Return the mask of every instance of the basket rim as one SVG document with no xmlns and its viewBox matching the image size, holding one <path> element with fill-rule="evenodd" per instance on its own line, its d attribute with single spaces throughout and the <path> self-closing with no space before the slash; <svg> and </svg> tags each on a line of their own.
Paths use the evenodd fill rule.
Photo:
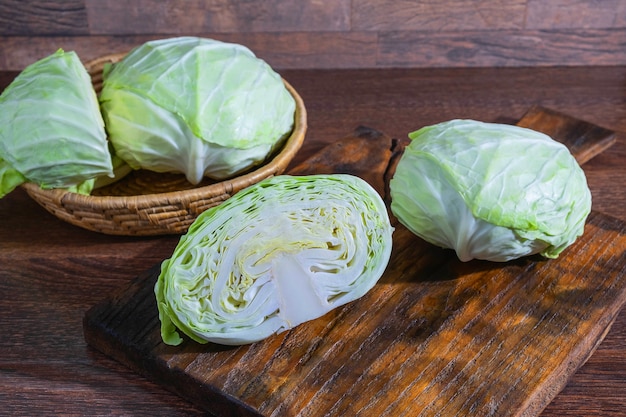
<svg viewBox="0 0 626 417">
<path fill-rule="evenodd" d="M 281 77 L 285 86 L 294 99 L 296 104 L 293 130 L 278 153 L 264 164 L 251 171 L 236 177 L 195 188 L 147 194 L 113 196 L 97 195 L 85 195 L 62 189 L 43 189 L 37 184 L 28 182 L 21 185 L 30 195 L 38 195 L 66 203 L 72 203 L 78 206 L 88 206 L 92 209 L 122 207 L 136 207 L 149 206 L 151 201 L 161 203 L 165 201 L 173 202 L 186 200 L 190 201 L 199 198 L 214 198 L 225 193 L 231 194 L 233 190 L 244 187 L 267 177 L 274 176 L 276 172 L 276 167 L 286 166 L 302 146 L 307 128 L 307 112 L 302 98 L 291 84 Z M 127 54 L 122 53 L 106 55 L 90 61 L 84 65 L 88 68 L 102 66 L 109 62 L 115 62 Z M 243 187 L 238 187 L 239 183 Z"/>
</svg>

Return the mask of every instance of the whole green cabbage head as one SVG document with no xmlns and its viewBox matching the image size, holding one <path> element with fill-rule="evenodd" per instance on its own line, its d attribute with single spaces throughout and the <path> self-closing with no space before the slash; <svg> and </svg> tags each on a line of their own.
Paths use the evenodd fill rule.
<svg viewBox="0 0 626 417">
<path fill-rule="evenodd" d="M 134 49 L 119 62 L 105 68 L 100 101 L 109 136 L 117 155 L 135 169 L 143 168 L 158 172 L 183 172 L 190 183 L 197 184 L 205 176 L 219 180 L 234 176 L 261 163 L 275 150 L 282 145 L 293 129 L 296 101 L 286 88 L 282 79 L 266 62 L 258 58 L 247 48 L 241 45 L 194 37 L 178 37 L 148 42 Z"/>
<path fill-rule="evenodd" d="M 573 156 L 565 146 L 542 133 L 522 127 L 469 120 L 453 120 L 424 128 L 409 134 L 411 141 L 397 165 L 397 169 L 390 183 L 391 209 L 400 222 L 417 235 L 437 246 L 454 249 L 460 260 L 467 261 L 475 258 L 500 262 L 538 253 L 554 259 L 583 233 L 585 222 L 591 208 L 591 196 L 584 173 Z"/>
<path fill-rule="evenodd" d="M 24 182 L 33 182 L 44 188 L 76 188 L 85 184 L 92 184 L 96 177 L 113 176 L 112 165 L 103 122 L 97 98 L 90 77 L 75 52 L 58 51 L 26 67 L 0 95 L 0 198 Z M 80 188 L 88 194 L 91 186 Z"/>
<path fill-rule="evenodd" d="M 174 346 L 183 342 L 177 329 L 200 343 L 212 342 L 229 345 L 237 345 L 251 343 L 319 317 L 331 310 L 362 296 L 374 286 L 387 266 L 391 252 L 393 230 L 383 201 L 376 191 L 359 177 L 344 175 L 281 176 L 269 178 L 241 191 L 223 203 L 202 213 L 181 239 L 171 258 L 164 262 L 155 289 L 163 341 Z"/>
</svg>

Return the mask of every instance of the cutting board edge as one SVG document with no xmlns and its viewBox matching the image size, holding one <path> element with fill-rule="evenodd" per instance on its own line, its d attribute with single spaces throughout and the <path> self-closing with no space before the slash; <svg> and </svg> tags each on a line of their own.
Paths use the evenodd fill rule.
<svg viewBox="0 0 626 417">
<path fill-rule="evenodd" d="M 624 291 L 621 304 L 617 305 L 606 326 L 597 327 L 599 336 L 596 336 L 594 344 L 588 349 L 581 349 L 580 356 L 582 360 L 574 362 L 569 362 L 565 364 L 560 364 L 566 369 L 563 371 L 556 369 L 551 373 L 551 377 L 546 379 L 543 385 L 549 385 L 542 390 L 541 387 L 537 387 L 534 394 L 528 397 L 524 404 L 519 408 L 520 412 L 513 415 L 513 417 L 530 417 L 539 416 L 544 409 L 553 401 L 555 397 L 565 389 L 571 378 L 580 368 L 582 368 L 604 340 L 626 303 L 624 299 L 626 295 L 626 291 Z M 562 377 L 557 376 L 562 375 Z"/>
<path fill-rule="evenodd" d="M 94 349 L 105 356 L 119 363 L 141 376 L 206 411 L 212 413 L 227 413 L 218 415 L 227 415 L 235 417 L 265 417 L 256 410 L 239 399 L 210 385 L 202 385 L 190 375 L 180 370 L 170 368 L 166 361 L 160 360 L 155 363 L 147 362 L 143 353 L 140 349 L 133 349 L 117 342 L 95 319 L 97 315 L 93 316 L 96 312 L 93 307 L 83 316 L 83 332 L 85 341 L 90 348 Z M 188 380 L 186 384 L 172 384 L 172 379 Z M 178 385 L 185 386 L 187 390 L 176 389 Z M 94 307 L 101 307 L 108 303 L 106 301 Z M 145 369 L 140 365 L 147 364 Z M 206 395 L 208 389 L 211 395 Z"/>
</svg>

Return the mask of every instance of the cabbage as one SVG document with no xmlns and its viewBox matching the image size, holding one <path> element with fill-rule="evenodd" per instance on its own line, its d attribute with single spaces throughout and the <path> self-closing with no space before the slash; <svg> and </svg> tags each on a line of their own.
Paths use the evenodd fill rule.
<svg viewBox="0 0 626 417">
<path fill-rule="evenodd" d="M 284 142 L 292 130 L 295 112 L 295 100 L 287 90 L 280 76 L 266 63 L 244 46 L 195 37 L 181 37 L 148 42 L 131 51 L 122 61 L 105 69 L 100 101 L 109 136 L 117 154 L 135 169 L 143 168 L 158 172 L 183 172 L 191 183 L 196 184 L 205 176 L 220 180 L 231 177 L 261 163 Z"/>
<path fill-rule="evenodd" d="M 164 261 L 155 288 L 163 341 L 174 346 L 182 342 L 178 329 L 196 341 L 235 345 L 254 342 L 321 316 L 339 306 L 361 297 L 373 287 L 385 269 L 390 257 L 393 231 L 384 203 L 374 189 L 357 176 L 336 175 L 292 176 L 285 175 L 269 178 L 239 192 L 223 203 L 202 213 L 181 239 L 171 258 Z"/>
<path fill-rule="evenodd" d="M 421 238 L 437 246 L 454 249 L 460 260 L 480 259 L 500 262 L 538 253 L 548 258 L 555 258 L 583 233 L 584 225 L 591 208 L 591 196 L 584 173 L 568 149 L 545 134 L 521 127 L 468 120 L 454 120 L 426 127 L 408 135 L 411 140 L 399 162 L 390 184 L 391 210 L 401 223 Z"/>
<path fill-rule="evenodd" d="M 59 51 L 34 63 L 24 69 L 0 96 L 0 197 L 7 194 L 20 184 L 28 181 L 38 184 L 44 188 L 71 188 L 99 176 L 112 175 L 112 166 L 99 104 L 88 73 L 75 53 Z"/>
</svg>

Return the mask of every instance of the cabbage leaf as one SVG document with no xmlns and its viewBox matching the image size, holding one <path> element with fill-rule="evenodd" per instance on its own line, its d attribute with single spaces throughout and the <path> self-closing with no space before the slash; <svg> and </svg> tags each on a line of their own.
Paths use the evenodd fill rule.
<svg viewBox="0 0 626 417">
<path fill-rule="evenodd" d="M 96 177 L 113 175 L 110 155 L 108 149 L 104 124 L 99 105 L 90 77 L 75 52 L 59 51 L 26 67 L 4 91 L 0 97 L 0 188 L 0 197 L 6 195 L 23 182 L 33 182 L 44 188 L 71 188 Z"/>
</svg>

